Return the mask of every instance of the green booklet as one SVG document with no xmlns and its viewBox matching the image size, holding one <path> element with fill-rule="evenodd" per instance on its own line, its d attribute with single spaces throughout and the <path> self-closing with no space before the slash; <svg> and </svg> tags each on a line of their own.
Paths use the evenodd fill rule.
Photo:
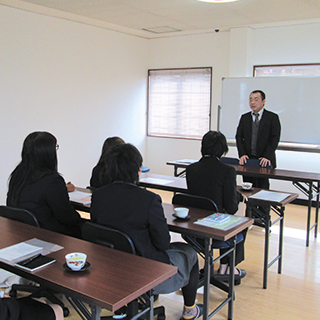
<svg viewBox="0 0 320 320">
<path fill-rule="evenodd" d="M 215 213 L 208 216 L 193 223 L 209 227 L 223 230 L 227 230 L 234 227 L 242 222 L 242 217 L 240 217 L 228 214 L 219 213 Z"/>
</svg>

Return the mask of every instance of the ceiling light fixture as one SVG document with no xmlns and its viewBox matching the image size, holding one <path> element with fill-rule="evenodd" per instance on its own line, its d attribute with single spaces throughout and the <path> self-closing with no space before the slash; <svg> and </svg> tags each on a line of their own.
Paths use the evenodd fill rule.
<svg viewBox="0 0 320 320">
<path fill-rule="evenodd" d="M 199 1 L 203 2 L 216 3 L 224 3 L 231 2 L 240 1 L 238 0 L 196 0 Z"/>
</svg>

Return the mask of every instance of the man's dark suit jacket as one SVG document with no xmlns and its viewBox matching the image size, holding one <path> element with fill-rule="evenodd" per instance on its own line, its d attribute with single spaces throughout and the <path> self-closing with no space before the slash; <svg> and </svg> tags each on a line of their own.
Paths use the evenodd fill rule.
<svg viewBox="0 0 320 320">
<path fill-rule="evenodd" d="M 221 163 L 219 159 L 215 157 L 202 157 L 199 161 L 188 166 L 186 170 L 186 176 L 188 189 L 189 193 L 209 198 L 213 200 L 216 204 L 218 206 L 219 212 L 225 212 L 231 214 L 237 213 L 239 198 L 236 189 L 236 172 L 234 168 L 225 164 Z"/>
<path fill-rule="evenodd" d="M 275 153 L 280 139 L 281 129 L 280 121 L 278 115 L 268 110 L 264 109 L 262 117 L 259 123 L 259 128 L 258 133 L 256 150 L 257 152 L 257 158 L 263 157 L 270 160 L 273 168 L 276 168 L 276 157 Z M 250 159 L 252 156 L 251 151 L 252 129 L 253 120 L 252 119 L 252 113 L 251 111 L 242 115 L 237 129 L 236 136 L 236 142 L 238 150 L 239 158 L 240 158 L 244 155 L 248 155 Z"/>
<path fill-rule="evenodd" d="M 170 263 L 168 255 L 165 251 L 169 249 L 170 243 L 170 236 L 165 216 L 164 215 L 160 196 L 145 189 L 140 188 L 135 184 L 119 182 L 115 182 L 98 189 L 93 192 L 90 212 L 92 222 L 114 228 L 128 234 L 133 241 L 138 254 L 144 257 L 161 262 Z"/>
</svg>

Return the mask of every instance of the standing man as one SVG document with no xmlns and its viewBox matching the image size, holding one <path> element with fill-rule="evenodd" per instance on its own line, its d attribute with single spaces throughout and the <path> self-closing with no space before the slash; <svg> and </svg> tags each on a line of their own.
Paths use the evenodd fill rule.
<svg viewBox="0 0 320 320">
<path fill-rule="evenodd" d="M 248 159 L 259 159 L 261 167 L 265 167 L 271 164 L 273 168 L 276 168 L 276 157 L 275 153 L 280 139 L 281 127 L 278 115 L 265 109 L 266 96 L 264 92 L 260 90 L 256 90 L 251 92 L 249 100 L 249 104 L 252 111 L 242 115 L 236 133 L 236 141 L 240 162 L 239 160 L 240 165 L 244 165 Z M 255 187 L 269 189 L 269 180 L 266 178 L 260 178 L 254 179 L 250 177 L 245 177 L 245 180 L 253 183 Z"/>
</svg>

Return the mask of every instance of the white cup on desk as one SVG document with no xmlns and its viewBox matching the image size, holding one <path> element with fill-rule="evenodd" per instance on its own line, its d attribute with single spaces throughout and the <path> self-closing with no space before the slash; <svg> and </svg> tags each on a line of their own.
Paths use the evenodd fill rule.
<svg viewBox="0 0 320 320">
<path fill-rule="evenodd" d="M 174 209 L 175 215 L 180 218 L 184 219 L 188 216 L 189 210 L 188 208 L 178 207 Z"/>
<path fill-rule="evenodd" d="M 241 186 L 243 188 L 241 189 L 247 190 L 251 190 L 253 185 L 251 182 L 243 182 Z"/>
<path fill-rule="evenodd" d="M 78 271 L 82 269 L 84 266 L 86 262 L 87 255 L 83 253 L 77 252 L 73 252 L 75 253 L 70 253 L 65 256 L 66 260 L 67 266 L 74 271 Z"/>
</svg>

